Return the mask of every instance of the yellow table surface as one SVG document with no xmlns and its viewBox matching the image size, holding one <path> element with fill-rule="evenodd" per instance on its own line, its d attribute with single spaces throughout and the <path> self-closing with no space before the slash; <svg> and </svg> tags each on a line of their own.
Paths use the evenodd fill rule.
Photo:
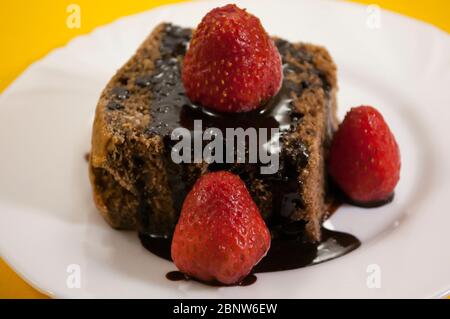
<svg viewBox="0 0 450 319">
<path fill-rule="evenodd" d="M 41 58 L 53 49 L 64 45 L 73 38 L 79 35 L 88 33 L 95 27 L 106 24 L 120 17 L 140 12 L 165 4 L 180 2 L 180 0 L 119 0 L 41 0 L 37 1 L 19 0 L 1 0 L 0 5 L 0 31 L 1 35 L 0 64 L 0 93 L 4 90 L 15 78 L 33 62 Z M 450 33 L 450 0 L 420 0 L 416 1 L 406 0 L 357 0 L 364 4 L 377 4 L 383 8 L 428 22 Z M 0 259 L 0 298 L 47 298 L 46 296 L 38 292 L 21 279 L 5 262 Z M 77 3 L 81 9 L 81 29 L 70 29 L 66 27 L 67 5 Z"/>
</svg>

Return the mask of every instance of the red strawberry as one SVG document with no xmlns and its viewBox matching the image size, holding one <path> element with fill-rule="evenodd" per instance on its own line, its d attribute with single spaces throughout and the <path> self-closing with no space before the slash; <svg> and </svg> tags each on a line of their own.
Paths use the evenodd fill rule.
<svg viewBox="0 0 450 319">
<path fill-rule="evenodd" d="M 229 285 L 240 282 L 266 254 L 270 246 L 270 233 L 263 220 L 257 207 L 247 190 L 245 185 L 238 176 L 228 172 L 223 171 L 206 174 L 200 178 L 185 199 L 180 217 L 174 233 L 171 249 L 172 258 L 179 269 L 186 274 L 205 282 L 218 282 Z"/>
<path fill-rule="evenodd" d="M 350 109 L 340 126 L 333 139 L 329 156 L 329 172 L 333 179 L 348 197 L 355 202 L 363 205 L 373 204 L 386 200 L 392 195 L 400 174 L 400 155 L 398 146 L 394 137 L 382 116 L 377 110 L 370 106 L 361 106 Z"/>
<path fill-rule="evenodd" d="M 183 82 L 188 97 L 193 101 L 220 112 L 243 112 L 255 109 L 276 94 L 281 87 L 282 71 L 280 54 L 272 41 L 262 26 L 259 19 L 234 5 L 227 5 L 223 7 L 214 9 L 205 16 L 195 31 L 187 53 L 184 60 L 183 73 Z"/>
</svg>

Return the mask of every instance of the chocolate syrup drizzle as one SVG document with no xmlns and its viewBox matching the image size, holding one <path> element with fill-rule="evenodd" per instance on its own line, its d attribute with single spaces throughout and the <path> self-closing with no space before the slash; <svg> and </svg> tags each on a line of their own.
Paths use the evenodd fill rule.
<svg viewBox="0 0 450 319">
<path fill-rule="evenodd" d="M 282 134 L 296 129 L 295 125 L 301 120 L 302 115 L 295 112 L 292 106 L 292 94 L 300 95 L 311 84 L 305 83 L 296 84 L 284 78 L 280 93 L 259 110 L 241 114 L 228 114 L 212 113 L 190 102 L 185 94 L 181 79 L 181 61 L 191 37 L 191 30 L 167 24 L 160 46 L 161 57 L 156 61 L 154 73 L 147 75 L 143 75 L 136 80 L 137 85 L 151 89 L 152 95 L 152 117 L 155 123 L 148 129 L 148 133 L 168 137 L 174 128 L 183 127 L 193 131 L 193 120 L 202 119 L 204 129 L 211 127 L 223 128 L 230 127 L 279 128 Z M 312 244 L 306 239 L 303 222 L 292 222 L 285 217 L 294 207 L 302 204 L 296 184 L 296 173 L 292 167 L 306 165 L 309 156 L 305 146 L 299 141 L 295 161 L 292 165 L 285 159 L 281 158 L 280 162 L 288 163 L 280 169 L 280 174 L 273 176 L 273 210 L 275 217 L 268 220 L 272 235 L 271 247 L 266 257 L 254 268 L 253 273 L 259 273 L 294 269 L 317 264 L 337 258 L 359 247 L 361 242 L 352 235 L 322 228 L 322 241 Z M 171 260 L 170 252 L 171 238 L 166 236 L 157 236 L 141 233 L 139 237 L 144 247 L 154 254 L 164 259 Z M 174 170 L 180 170 L 169 176 L 169 183 L 173 189 L 175 208 L 181 210 L 181 204 L 189 189 L 182 179 L 182 170 L 174 166 Z M 277 40 L 276 44 L 283 58 L 285 74 L 298 71 L 296 67 L 284 61 L 286 54 L 307 60 L 313 59 L 306 52 L 295 50 L 290 43 L 283 40 Z M 179 272 L 170 272 L 165 276 L 170 280 L 186 280 L 190 278 Z M 256 282 L 256 276 L 252 273 L 239 284 L 248 285 Z M 330 86 L 323 75 L 319 74 L 324 90 L 328 95 Z M 124 97 L 129 93 L 117 90 L 116 94 Z M 340 203 L 334 203 L 329 210 L 336 210 Z M 165 139 L 166 148 L 170 149 L 171 140 Z M 229 169 L 229 167 L 219 166 L 214 169 Z M 207 283 L 215 285 L 219 283 Z"/>
<path fill-rule="evenodd" d="M 247 277 L 238 285 L 247 285 L 257 280 L 254 274 L 295 269 L 314 265 L 335 259 L 346 254 L 359 247 L 361 243 L 355 236 L 345 233 L 322 228 L 322 240 L 317 243 L 311 243 L 306 240 L 304 234 L 304 225 L 298 223 L 297 225 L 293 224 L 282 229 L 271 230 L 273 236 L 268 254 L 256 265 L 251 276 L 251 280 Z M 171 238 L 152 237 L 141 233 L 139 237 L 143 246 L 148 250 L 158 256 L 167 260 L 172 261 L 170 254 Z M 179 272 L 170 272 L 166 277 L 171 280 L 189 280 L 190 278 Z M 215 282 L 208 282 L 207 284 L 216 286 L 221 284 Z"/>
</svg>

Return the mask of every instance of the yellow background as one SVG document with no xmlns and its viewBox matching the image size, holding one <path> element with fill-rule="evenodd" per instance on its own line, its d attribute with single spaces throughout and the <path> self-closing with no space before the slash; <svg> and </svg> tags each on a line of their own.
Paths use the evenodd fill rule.
<svg viewBox="0 0 450 319">
<path fill-rule="evenodd" d="M 0 0 L 0 93 L 28 66 L 34 61 L 42 57 L 53 49 L 63 45 L 76 36 L 90 32 L 93 28 L 110 22 L 120 17 L 149 9 L 157 6 L 182 1 L 176 0 L 71 0 Z M 384 8 L 428 22 L 437 26 L 450 33 L 450 1 L 446 0 L 368 0 L 358 0 L 357 2 L 368 4 L 377 4 Z M 0 259 L 0 298 L 46 298 L 22 280 Z M 72 3 L 77 3 L 81 8 L 81 29 L 70 29 L 66 27 L 66 7 Z"/>
</svg>

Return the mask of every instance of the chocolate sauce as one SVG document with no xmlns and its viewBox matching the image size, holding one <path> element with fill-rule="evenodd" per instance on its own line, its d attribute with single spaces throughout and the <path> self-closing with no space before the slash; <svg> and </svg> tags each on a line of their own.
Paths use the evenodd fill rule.
<svg viewBox="0 0 450 319">
<path fill-rule="evenodd" d="M 181 62 L 186 52 L 187 46 L 191 36 L 191 30 L 169 25 L 167 24 L 160 47 L 161 57 L 155 62 L 155 68 L 152 74 L 139 77 L 136 82 L 141 87 L 150 87 L 152 94 L 152 104 L 151 111 L 154 124 L 149 129 L 149 133 L 164 136 L 170 135 L 173 129 L 182 127 L 192 131 L 195 120 L 202 120 L 203 130 L 213 127 L 221 129 L 240 127 L 244 129 L 251 128 L 278 128 L 283 133 L 294 129 L 303 116 L 295 111 L 291 102 L 293 97 L 300 95 L 303 90 L 308 87 L 309 83 L 297 84 L 284 78 L 281 89 L 277 95 L 268 101 L 259 109 L 244 113 L 223 113 L 211 111 L 190 101 L 185 93 L 181 77 Z M 284 61 L 284 74 L 286 75 L 294 71 L 297 67 Z M 285 41 L 279 40 L 279 45 L 286 47 Z"/>
<path fill-rule="evenodd" d="M 254 269 L 255 273 L 259 273 L 288 270 L 310 266 L 331 260 L 342 256 L 359 247 L 361 243 L 357 238 L 352 235 L 322 228 L 322 240 L 318 243 L 311 243 L 304 240 L 302 236 L 295 236 L 291 238 L 287 237 L 280 237 L 272 239 L 271 243 L 271 247 L 268 253 Z"/>
<path fill-rule="evenodd" d="M 166 153 L 168 172 L 168 182 L 172 191 L 174 207 L 176 211 L 180 208 L 185 197 L 191 186 L 186 181 L 187 174 L 183 165 L 176 165 L 171 162 L 170 155 L 172 147 L 177 141 L 171 140 L 170 135 L 175 128 L 184 128 L 190 131 L 193 137 L 194 120 L 202 120 L 202 131 L 214 127 L 226 133 L 226 128 L 254 128 L 258 131 L 261 127 L 267 129 L 267 135 L 263 139 L 270 140 L 271 129 L 280 129 L 280 147 L 278 151 L 280 158 L 280 170 L 271 176 L 259 176 L 261 163 L 238 165 L 232 164 L 214 163 L 208 166 L 208 171 L 223 170 L 228 170 L 241 176 L 244 181 L 248 182 L 257 177 L 265 181 L 273 194 L 274 202 L 269 210 L 284 210 L 280 207 L 292 200 L 297 207 L 303 205 L 298 195 L 298 185 L 296 178 L 299 169 L 307 165 L 309 156 L 307 148 L 300 140 L 289 140 L 291 150 L 288 155 L 285 147 L 287 137 L 291 135 L 286 133 L 295 131 L 298 125 L 302 120 L 303 114 L 297 112 L 292 102 L 295 97 L 301 94 L 303 90 L 317 84 L 304 82 L 296 83 L 287 75 L 297 72 L 299 67 L 287 61 L 286 56 L 299 55 L 306 61 L 312 61 L 312 57 L 303 50 L 298 51 L 293 49 L 291 44 L 282 40 L 275 42 L 282 52 L 284 77 L 280 91 L 260 108 L 250 112 L 236 114 L 213 112 L 190 101 L 185 93 L 181 77 L 182 61 L 191 37 L 191 30 L 178 27 L 168 24 L 165 28 L 160 47 L 161 56 L 155 63 L 155 67 L 152 74 L 142 75 L 135 80 L 137 85 L 151 90 L 152 104 L 150 110 L 152 117 L 152 125 L 148 129 L 148 134 L 162 136 Z M 245 145 L 245 157 L 249 156 L 248 145 Z M 223 138 L 223 145 L 228 144 L 227 137 Z M 204 147 L 210 141 L 202 141 Z M 115 94 L 123 92 L 118 88 Z M 264 212 L 267 216 L 270 212 Z M 227 156 L 224 151 L 223 157 Z"/>
<path fill-rule="evenodd" d="M 140 233 L 139 238 L 142 244 L 147 250 L 151 252 L 157 256 L 167 260 L 172 261 L 171 254 L 171 238 L 166 237 L 162 236 L 154 236 Z"/>
<path fill-rule="evenodd" d="M 250 166 L 229 164 L 209 165 L 208 170 L 227 169 L 239 175 L 246 182 L 251 182 L 256 176 L 268 184 L 272 197 L 270 210 L 272 214 L 266 219 L 272 234 L 271 247 L 267 255 L 254 269 L 254 273 L 289 270 L 318 264 L 344 255 L 360 246 L 360 241 L 351 235 L 322 228 L 322 240 L 318 243 L 310 243 L 306 238 L 303 222 L 293 222 L 288 218 L 292 212 L 304 208 L 299 189 L 298 171 L 307 165 L 309 158 L 308 149 L 299 139 L 289 140 L 290 150 L 286 151 L 287 139 L 303 119 L 303 114 L 297 112 L 292 101 L 306 89 L 318 86 L 323 89 L 328 100 L 331 87 L 326 78 L 318 69 L 313 67 L 313 57 L 306 50 L 296 47 L 284 40 L 275 40 L 282 58 L 284 76 L 282 86 L 278 94 L 259 109 L 251 112 L 235 114 L 212 112 L 199 105 L 192 103 L 186 96 L 181 78 L 182 61 L 191 37 L 191 30 L 170 25 L 166 25 L 160 47 L 161 57 L 157 60 L 152 74 L 143 74 L 136 79 L 136 84 L 143 89 L 151 90 L 152 104 L 150 110 L 153 124 L 148 129 L 148 134 L 163 136 L 166 150 L 170 150 L 174 142 L 170 140 L 170 134 L 176 128 L 185 128 L 194 131 L 194 120 L 202 120 L 202 130 L 213 127 L 218 128 L 225 132 L 224 128 L 266 128 L 270 132 L 270 128 L 278 128 L 280 132 L 280 169 L 275 175 L 257 176 L 258 164 Z M 174 206 L 178 212 L 189 187 L 185 182 L 183 165 L 178 165 L 169 170 L 168 182 L 172 190 Z M 170 251 L 171 238 L 167 237 L 159 237 L 141 233 L 139 237 L 145 249 L 164 259 L 171 260 Z M 290 75 L 308 71 L 310 81 L 294 82 Z M 178 272 L 169 272 L 166 277 L 171 280 L 186 280 L 190 278 Z M 253 273 L 243 280 L 241 285 L 253 284 L 257 279 Z M 123 90 L 119 89 L 114 91 L 118 100 L 128 96 Z M 305 62 L 302 64 L 288 62 L 291 57 Z M 340 205 L 330 208 L 330 214 Z M 120 107 L 120 105 L 111 105 L 112 109 Z"/>
<path fill-rule="evenodd" d="M 271 242 L 271 247 L 266 255 L 256 266 L 253 270 L 253 273 L 259 273 L 290 270 L 314 265 L 335 259 L 348 253 L 359 247 L 361 243 L 355 236 L 341 232 L 333 231 L 322 227 L 322 240 L 317 243 L 311 243 L 306 240 L 303 233 L 303 229 L 301 226 L 296 230 L 278 231 L 275 235 Z M 140 235 L 141 242 L 145 248 L 159 257 L 172 261 L 170 254 L 171 239 L 167 238 L 156 238 L 145 235 Z M 165 276 L 171 280 L 187 280 L 190 279 L 180 272 L 170 272 Z M 249 285 L 256 281 L 253 274 L 249 276 L 239 285 Z M 212 285 L 221 285 L 215 281 L 214 283 L 206 283 Z"/>
<path fill-rule="evenodd" d="M 387 204 L 393 201 L 395 194 L 393 193 L 386 198 L 387 199 L 373 201 L 367 202 L 360 202 L 354 201 L 348 198 L 346 200 L 348 203 L 353 205 L 365 208 L 376 208 Z"/>
<path fill-rule="evenodd" d="M 336 186 L 338 185 L 331 180 L 329 182 L 330 193 L 332 193 L 334 198 L 334 202 L 338 203 L 339 202 L 343 203 L 347 203 L 351 205 L 360 207 L 365 208 L 375 208 L 386 205 L 393 201 L 395 194 L 394 192 L 387 197 L 386 199 L 378 200 L 367 202 L 363 202 L 355 201 L 348 197 L 338 186 Z"/>
<path fill-rule="evenodd" d="M 249 286 L 253 284 L 257 281 L 257 279 L 256 275 L 252 274 L 250 274 L 244 278 L 238 285 L 241 286 Z"/>
<path fill-rule="evenodd" d="M 166 278 L 171 281 L 187 281 L 191 280 L 198 281 L 197 279 L 193 278 L 190 277 L 179 271 L 171 271 L 166 274 Z M 248 286 L 253 284 L 257 281 L 257 277 L 253 274 L 250 274 L 243 279 L 243 280 L 236 284 L 232 285 L 227 285 L 230 286 Z M 226 286 L 226 285 L 216 281 L 207 282 L 199 281 L 204 284 L 217 287 Z"/>
<path fill-rule="evenodd" d="M 166 278 L 171 281 L 186 281 L 190 279 L 190 278 L 183 273 L 179 271 L 171 271 L 166 274 Z"/>
</svg>

